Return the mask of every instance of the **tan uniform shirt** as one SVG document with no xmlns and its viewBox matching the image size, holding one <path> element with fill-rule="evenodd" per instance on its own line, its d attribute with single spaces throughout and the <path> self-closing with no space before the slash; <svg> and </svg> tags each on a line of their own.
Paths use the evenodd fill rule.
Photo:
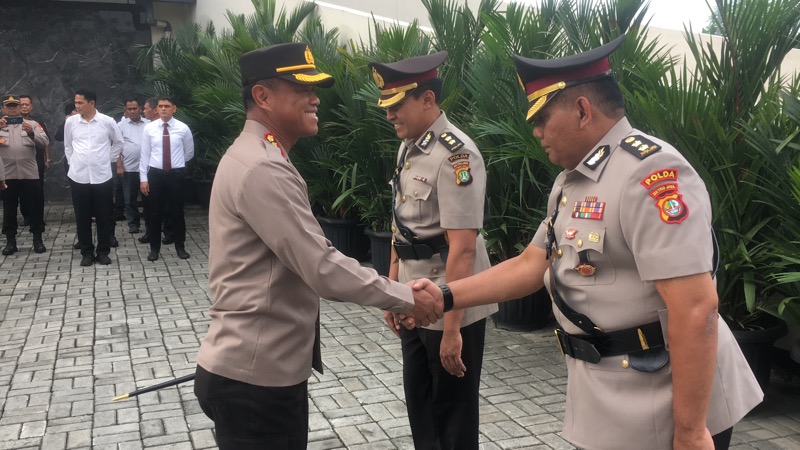
<svg viewBox="0 0 800 450">
<path fill-rule="evenodd" d="M 0 128 L 0 156 L 3 160 L 6 177 L 5 179 L 39 179 L 38 167 L 36 161 L 36 146 L 45 147 L 49 141 L 44 131 L 37 122 L 29 120 L 23 120 L 32 126 L 34 133 L 33 137 L 28 136 L 22 125 L 8 125 L 4 128 Z"/>
<path fill-rule="evenodd" d="M 559 205 L 555 234 L 562 255 L 554 261 L 559 292 L 572 308 L 584 314 L 605 331 L 615 331 L 659 320 L 659 311 L 665 314 L 666 305 L 654 287 L 654 281 L 712 271 L 711 205 L 704 182 L 679 152 L 667 143 L 636 130 L 623 117 L 574 170 L 562 172 L 556 179 L 548 204 L 550 214 Z M 563 437 L 577 446 L 588 449 L 671 449 L 674 432 L 671 364 L 654 373 L 646 373 L 623 367 L 622 362 L 628 355 L 604 357 L 599 364 L 593 364 L 566 356 L 568 371 L 567 399 Z M 732 426 L 763 399 L 763 395 L 727 325 L 720 318 L 717 361 L 707 426 L 713 435 Z M 597 268 L 594 276 L 581 276 L 575 268 L 580 262 L 580 251 L 587 251 L 588 262 Z M 553 306 L 555 316 L 566 332 L 573 334 L 585 334 Z M 625 139 L 651 155 L 640 159 L 619 146 Z M 532 245 L 546 248 L 545 220 L 534 237 Z M 651 144 L 662 147 L 653 154 Z M 550 278 L 548 273 L 544 279 L 550 290 Z"/>
<path fill-rule="evenodd" d="M 407 311 L 414 305 L 410 287 L 393 282 L 338 252 L 325 237 L 310 208 L 305 182 L 281 150 L 265 140 L 268 130 L 258 122 L 248 120 L 241 134 L 222 158 L 215 175 L 209 207 L 209 283 L 214 302 L 210 310 L 211 322 L 197 357 L 198 364 L 212 373 L 255 385 L 276 387 L 296 385 L 310 377 L 316 320 L 319 312 L 320 297 L 384 308 L 393 312 Z"/>
<path fill-rule="evenodd" d="M 443 111 L 440 116 L 418 140 L 405 140 L 398 153 L 398 162 L 402 155 L 404 146 L 408 146 L 395 203 L 396 212 L 402 224 L 423 240 L 444 233 L 446 229 L 482 229 L 486 184 L 486 172 L 482 156 L 471 139 L 448 121 Z M 425 260 L 400 260 L 398 280 L 404 282 L 419 278 L 428 278 L 439 285 L 446 282 L 446 265 L 439 253 Z M 466 308 L 460 327 L 467 326 L 497 311 L 497 304 Z M 476 251 L 472 274 L 483 271 L 491 266 L 483 237 L 479 233 L 476 237 Z M 407 242 L 396 229 L 398 224 L 394 223 L 394 240 L 401 242 Z M 428 329 L 443 330 L 444 324 L 442 320 L 427 327 Z"/>
</svg>

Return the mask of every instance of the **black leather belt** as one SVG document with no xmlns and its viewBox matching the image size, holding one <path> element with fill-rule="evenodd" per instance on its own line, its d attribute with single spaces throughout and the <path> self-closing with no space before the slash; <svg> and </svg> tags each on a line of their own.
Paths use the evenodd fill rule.
<svg viewBox="0 0 800 450">
<path fill-rule="evenodd" d="M 622 330 L 592 335 L 571 335 L 567 333 L 560 327 L 556 328 L 555 332 L 559 346 L 563 354 L 592 363 L 599 363 L 602 357 L 633 353 L 664 346 L 664 340 L 660 322 L 653 322 L 638 327 L 634 327 Z"/>
<path fill-rule="evenodd" d="M 444 234 L 424 240 L 420 240 L 410 243 L 394 242 L 394 248 L 398 258 L 404 260 L 417 260 L 430 259 L 436 254 L 444 251 L 448 249 L 448 243 Z"/>
<path fill-rule="evenodd" d="M 170 173 L 183 174 L 185 170 L 185 168 L 183 167 L 173 168 L 169 171 L 165 171 L 162 169 L 157 168 L 150 166 L 148 169 L 148 173 L 152 173 L 165 174 Z"/>
</svg>

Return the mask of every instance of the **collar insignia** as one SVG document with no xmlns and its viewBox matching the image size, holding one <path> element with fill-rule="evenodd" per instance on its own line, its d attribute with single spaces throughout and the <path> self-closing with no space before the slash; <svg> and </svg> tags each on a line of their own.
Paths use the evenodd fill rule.
<svg viewBox="0 0 800 450">
<path fill-rule="evenodd" d="M 434 131 L 428 131 L 418 146 L 422 149 L 427 149 L 427 148 L 433 139 L 434 135 Z M 381 76 L 375 72 L 375 74 L 379 77 Z"/>
<path fill-rule="evenodd" d="M 585 166 L 593 170 L 603 161 L 609 156 L 610 152 L 610 146 L 604 145 L 597 148 L 592 154 L 584 163 Z"/>
</svg>

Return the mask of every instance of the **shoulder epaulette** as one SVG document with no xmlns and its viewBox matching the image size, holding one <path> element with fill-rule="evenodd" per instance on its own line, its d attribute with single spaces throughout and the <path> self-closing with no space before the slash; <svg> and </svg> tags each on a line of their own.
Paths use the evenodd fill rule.
<svg viewBox="0 0 800 450">
<path fill-rule="evenodd" d="M 439 140 L 451 153 L 463 147 L 464 143 L 451 132 L 444 132 L 440 135 Z"/>
<path fill-rule="evenodd" d="M 620 147 L 641 160 L 657 152 L 661 149 L 661 146 L 640 135 L 633 135 L 627 137 L 620 142 Z"/>
</svg>

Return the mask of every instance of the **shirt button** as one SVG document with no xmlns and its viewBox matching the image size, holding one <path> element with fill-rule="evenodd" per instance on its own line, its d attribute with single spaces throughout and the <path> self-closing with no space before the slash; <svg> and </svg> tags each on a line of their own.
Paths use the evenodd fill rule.
<svg viewBox="0 0 800 450">
<path fill-rule="evenodd" d="M 583 245 L 583 243 L 581 239 L 579 239 L 576 244 L 578 248 L 582 247 Z"/>
<path fill-rule="evenodd" d="M 407 201 L 407 197 L 406 195 L 402 195 L 401 200 L 401 202 L 405 203 Z"/>
<path fill-rule="evenodd" d="M 558 248 L 557 252 L 557 256 L 560 257 L 563 255 L 563 252 L 561 248 Z"/>
<path fill-rule="evenodd" d="M 439 272 L 438 268 L 433 268 L 431 271 L 431 273 L 436 274 L 440 273 Z"/>
<path fill-rule="evenodd" d="M 405 162 L 404 167 L 405 170 L 409 170 L 411 167 L 411 163 L 409 162 Z"/>
<path fill-rule="evenodd" d="M 417 193 L 419 192 L 415 190 L 413 193 L 413 194 L 416 198 L 419 194 Z"/>
<path fill-rule="evenodd" d="M 626 369 L 629 368 L 629 361 L 627 359 L 623 359 L 621 362 L 621 366 Z"/>
<path fill-rule="evenodd" d="M 562 207 L 567 205 L 567 198 L 566 196 L 562 196 L 561 201 L 560 203 Z"/>
<path fill-rule="evenodd" d="M 395 233 L 396 232 L 396 228 L 393 224 L 391 227 L 392 234 L 393 233 Z"/>
</svg>

